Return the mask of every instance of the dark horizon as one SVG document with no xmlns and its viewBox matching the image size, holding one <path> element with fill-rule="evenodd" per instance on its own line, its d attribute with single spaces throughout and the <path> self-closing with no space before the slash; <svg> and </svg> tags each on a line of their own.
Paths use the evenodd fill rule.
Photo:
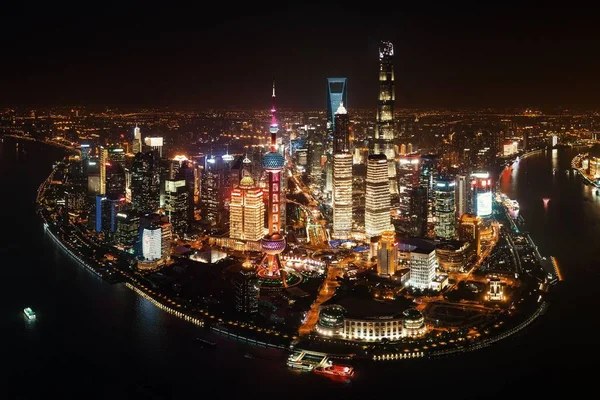
<svg viewBox="0 0 600 400">
<path fill-rule="evenodd" d="M 428 10 L 409 9 L 391 10 L 381 17 L 371 12 L 359 12 L 340 5 L 320 5 L 300 10 L 211 11 L 203 8 L 149 8 L 146 4 L 108 4 L 92 13 L 83 14 L 77 7 L 50 4 L 28 9 L 12 4 L 5 12 L 6 22 L 0 29 L 6 39 L 0 71 L 1 104 L 8 106 L 49 106 L 166 107 L 259 109 L 269 107 L 271 80 L 276 79 L 279 108 L 325 109 L 325 85 L 327 77 L 348 77 L 348 108 L 375 109 L 377 97 L 377 48 L 380 39 L 393 41 L 395 49 L 396 108 L 576 107 L 592 108 L 600 106 L 596 93 L 600 90 L 600 58 L 594 50 L 599 29 L 586 11 L 548 8 L 516 8 L 481 5 L 477 7 L 438 6 Z"/>
</svg>

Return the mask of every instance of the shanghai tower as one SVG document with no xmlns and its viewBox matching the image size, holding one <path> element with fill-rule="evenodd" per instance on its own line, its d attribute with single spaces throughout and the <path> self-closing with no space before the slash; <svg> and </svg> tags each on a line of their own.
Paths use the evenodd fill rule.
<svg viewBox="0 0 600 400">
<path fill-rule="evenodd" d="M 395 97 L 393 57 L 394 53 L 393 44 L 387 41 L 381 41 L 379 49 L 379 95 L 377 107 L 377 116 L 373 149 L 373 154 L 382 154 L 386 155 L 388 162 L 388 175 L 390 183 L 390 193 L 392 197 L 392 204 L 397 203 L 398 191 L 398 185 L 396 177 L 395 149 L 394 147 L 396 138 L 393 118 Z"/>
</svg>

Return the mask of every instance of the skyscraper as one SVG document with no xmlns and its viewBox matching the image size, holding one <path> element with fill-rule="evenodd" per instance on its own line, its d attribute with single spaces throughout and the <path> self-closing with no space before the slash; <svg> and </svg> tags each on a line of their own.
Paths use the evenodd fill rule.
<svg viewBox="0 0 600 400">
<path fill-rule="evenodd" d="M 456 215 L 455 206 L 455 187 L 456 183 L 453 178 L 445 177 L 441 177 L 436 180 L 434 193 L 435 203 L 435 236 L 441 239 L 445 239 L 449 240 L 455 238 Z"/>
<path fill-rule="evenodd" d="M 275 96 L 275 86 L 273 83 L 273 90 L 272 97 L 273 105 L 271 110 L 270 139 L 270 151 L 263 157 L 263 167 L 268 175 L 268 233 L 262 240 L 262 248 L 264 256 L 260 264 L 261 269 L 258 275 L 262 274 L 266 278 L 280 280 L 286 285 L 286 281 L 285 277 L 281 276 L 283 272 L 279 254 L 286 248 L 286 240 L 281 233 L 280 208 L 282 201 L 285 208 L 285 199 L 281 199 L 281 173 L 285 165 L 285 159 L 277 150 L 277 139 L 278 125 L 276 117 Z"/>
<path fill-rule="evenodd" d="M 134 129 L 134 135 L 132 147 L 133 154 L 136 154 L 142 151 L 142 140 L 140 128 L 136 125 Z"/>
<path fill-rule="evenodd" d="M 472 211 L 478 217 L 482 218 L 484 224 L 492 216 L 492 181 L 489 172 L 485 171 L 474 171 L 471 175 L 471 189 Z"/>
<path fill-rule="evenodd" d="M 236 239 L 252 241 L 259 241 L 264 235 L 264 213 L 263 190 L 255 186 L 254 181 L 248 172 L 244 170 L 244 176 L 240 181 L 239 187 L 233 189 L 231 196 L 230 209 L 230 237 Z"/>
<path fill-rule="evenodd" d="M 243 264 L 241 269 L 234 281 L 235 303 L 235 310 L 239 313 L 250 317 L 258 313 L 258 306 L 259 286 L 255 266 L 247 259 Z"/>
<path fill-rule="evenodd" d="M 390 229 L 390 193 L 388 171 L 388 162 L 387 157 L 383 154 L 373 154 L 368 156 L 367 166 L 366 189 L 365 220 L 365 229 L 367 237 L 379 236 L 385 231 Z"/>
<path fill-rule="evenodd" d="M 201 181 L 202 185 L 201 192 L 201 208 L 202 218 L 212 226 L 218 229 L 223 229 L 229 221 L 228 210 L 225 206 L 225 199 L 229 197 L 228 188 L 229 164 L 220 157 L 209 156 L 205 158 L 205 163 Z"/>
<path fill-rule="evenodd" d="M 342 102 L 335 113 L 335 129 L 333 137 L 333 175 L 332 179 L 333 187 L 333 237 L 337 239 L 345 239 L 349 238 L 352 227 L 352 192 L 353 188 L 352 167 L 352 153 L 350 152 L 349 133 L 349 120 L 347 112 Z"/>
<path fill-rule="evenodd" d="M 398 190 L 398 185 L 396 179 L 395 150 L 394 143 L 396 139 L 394 123 L 394 106 L 395 98 L 394 77 L 393 58 L 394 52 L 392 43 L 387 41 L 381 41 L 379 49 L 379 95 L 377 109 L 377 115 L 373 153 L 386 155 L 388 162 L 388 168 L 389 188 L 393 204 L 397 204 Z"/>
<path fill-rule="evenodd" d="M 164 142 L 162 137 L 146 137 L 144 140 L 145 145 L 150 149 L 148 150 L 156 150 L 159 156 L 159 158 L 162 158 L 162 152 L 163 144 Z"/>
<path fill-rule="evenodd" d="M 98 194 L 105 195 L 106 193 L 106 169 L 108 161 L 108 150 L 102 146 L 99 146 L 98 151 L 100 179 L 100 193 Z"/>
<path fill-rule="evenodd" d="M 377 273 L 380 275 L 390 276 L 395 274 L 398 260 L 398 244 L 396 241 L 396 236 L 394 231 L 384 231 L 381 237 L 378 251 L 377 262 Z"/>
<path fill-rule="evenodd" d="M 459 218 L 464 214 L 469 212 L 470 183 L 467 174 L 456 174 L 455 198 L 457 218 Z"/>
<path fill-rule="evenodd" d="M 335 114 L 341 103 L 348 105 L 347 98 L 347 78 L 327 78 L 327 134 L 332 136 L 335 131 Z"/>
<path fill-rule="evenodd" d="M 173 175 L 173 179 L 179 180 L 183 180 L 185 183 L 185 187 L 188 193 L 188 205 L 186 208 L 187 212 L 186 216 L 187 224 L 190 227 L 194 220 L 195 206 L 194 198 L 195 190 L 195 183 L 196 183 L 194 166 L 192 160 L 183 160 L 177 170 Z"/>
<path fill-rule="evenodd" d="M 403 231 L 410 231 L 410 218 L 412 214 L 411 204 L 411 200 L 413 196 L 413 192 L 419 185 L 419 177 L 420 157 L 418 154 L 402 155 L 399 160 L 398 167 L 399 201 L 398 216 L 401 221 L 401 226 Z"/>
<path fill-rule="evenodd" d="M 132 201 L 134 208 L 143 213 L 150 213 L 156 211 L 159 207 L 160 197 L 159 166 L 157 156 L 155 152 L 140 153 L 136 154 L 132 164 L 131 183 Z"/>
<path fill-rule="evenodd" d="M 174 233 L 181 236 L 185 234 L 189 227 L 188 222 L 189 197 L 189 193 L 187 189 L 185 180 L 170 179 L 165 181 L 165 208 Z"/>
</svg>

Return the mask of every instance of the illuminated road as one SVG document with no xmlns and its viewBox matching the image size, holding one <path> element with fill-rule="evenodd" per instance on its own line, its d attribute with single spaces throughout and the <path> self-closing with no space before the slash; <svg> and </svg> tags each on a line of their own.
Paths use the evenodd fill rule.
<svg viewBox="0 0 600 400">
<path fill-rule="evenodd" d="M 328 233 L 323 222 L 325 219 L 318 207 L 317 202 L 312 195 L 309 188 L 308 189 L 297 175 L 292 174 L 291 178 L 298 189 L 298 193 L 302 193 L 307 200 L 308 206 L 289 199 L 286 200 L 289 202 L 298 205 L 306 213 L 310 223 L 307 223 L 307 235 L 309 242 L 313 245 L 321 247 L 328 247 L 324 244 L 330 239 Z"/>
<path fill-rule="evenodd" d="M 492 237 L 489 243 L 482 252 L 479 258 L 473 265 L 471 269 L 467 272 L 458 274 L 455 283 L 448 289 L 450 290 L 454 289 L 458 284 L 462 280 L 467 280 L 472 273 L 475 269 L 480 267 L 483 262 L 487 259 L 497 243 L 499 238 L 500 226 L 498 222 L 494 221 L 492 224 Z"/>
<path fill-rule="evenodd" d="M 313 303 L 303 324 L 299 329 L 299 335 L 308 335 L 314 328 L 318 320 L 319 310 L 320 306 L 334 295 L 336 290 L 339 285 L 337 278 L 342 276 L 343 270 L 340 268 L 329 266 L 327 275 L 320 288 L 316 299 Z"/>
</svg>

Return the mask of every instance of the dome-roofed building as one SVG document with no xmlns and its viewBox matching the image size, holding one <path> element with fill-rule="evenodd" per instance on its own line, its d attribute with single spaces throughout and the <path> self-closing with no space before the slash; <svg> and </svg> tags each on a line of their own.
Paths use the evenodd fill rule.
<svg viewBox="0 0 600 400">
<path fill-rule="evenodd" d="M 424 335 L 427 331 L 425 323 L 425 318 L 421 312 L 413 308 L 410 308 L 403 311 L 402 316 L 403 320 L 402 327 L 402 337 L 419 337 Z"/>
</svg>

